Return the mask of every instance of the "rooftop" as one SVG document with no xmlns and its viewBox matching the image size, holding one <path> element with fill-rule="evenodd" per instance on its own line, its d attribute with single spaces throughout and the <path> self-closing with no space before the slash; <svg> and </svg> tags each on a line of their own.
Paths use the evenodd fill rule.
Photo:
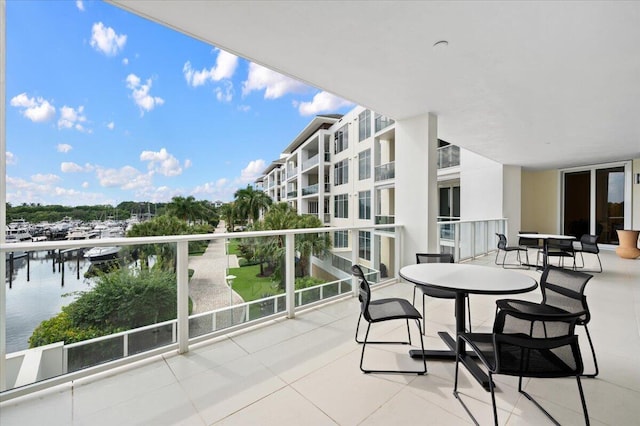
<svg viewBox="0 0 640 426">
<path fill-rule="evenodd" d="M 181 356 L 170 353 L 142 362 L 0 404 L 0 423 L 4 426 L 32 424 L 71 425 L 181 424 L 185 425 L 240 424 L 283 425 L 304 424 L 411 424 L 428 419 L 430 424 L 463 424 L 471 421 L 452 394 L 454 363 L 428 360 L 428 374 L 424 376 L 408 375 L 362 374 L 358 367 L 361 347 L 353 340 L 359 309 L 356 299 L 350 298 L 297 314 L 295 320 L 279 319 L 245 331 L 227 335 L 210 342 L 193 345 L 189 353 Z M 594 275 L 586 290 L 592 315 L 589 326 L 597 351 L 600 373 L 597 379 L 582 379 L 592 424 L 616 425 L 637 423 L 640 413 L 640 369 L 637 355 L 640 351 L 640 261 L 619 259 L 611 250 L 600 253 L 605 272 Z M 575 381 L 571 379 L 525 379 L 525 389 L 535 397 L 563 424 L 581 424 L 583 420 Z M 548 424 L 546 418 L 536 407 L 517 392 L 517 378 L 497 376 L 497 396 L 500 424 Z M 425 346 L 432 348 L 445 347 L 435 332 L 454 329 L 453 301 L 430 299 L 427 306 L 427 335 Z M 462 374 L 461 387 L 466 402 L 482 424 L 491 424 L 490 394 L 469 379 L 466 371 Z M 471 295 L 474 331 L 489 330 L 493 322 L 495 297 Z M 407 347 L 387 346 L 367 352 L 371 363 L 418 365 L 407 357 Z M 411 297 L 412 285 L 405 283 L 395 283 L 375 290 L 374 297 Z M 378 324 L 377 333 L 402 336 L 405 330 L 403 322 Z M 593 367 L 583 328 L 578 327 L 587 372 Z M 474 263 L 495 267 L 492 255 L 477 259 Z M 540 289 L 517 297 L 540 301 Z M 540 273 L 530 270 L 522 272 L 539 280 Z"/>
</svg>

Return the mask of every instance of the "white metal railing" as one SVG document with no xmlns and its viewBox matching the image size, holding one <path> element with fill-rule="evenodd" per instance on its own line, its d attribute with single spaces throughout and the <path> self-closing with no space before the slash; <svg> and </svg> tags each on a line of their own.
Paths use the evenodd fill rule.
<svg viewBox="0 0 640 426">
<path fill-rule="evenodd" d="M 359 227 L 324 228 L 190 235 L 151 237 L 117 238 L 92 240 L 58 241 L 0 244 L 0 257 L 4 257 L 5 253 L 17 250 L 32 251 L 59 250 L 111 246 L 130 246 L 160 244 L 176 244 L 177 315 L 175 319 L 63 346 L 60 368 L 62 372 L 44 378 L 40 381 L 13 389 L 6 383 L 1 383 L 0 402 L 133 362 L 171 350 L 186 354 L 191 344 L 284 315 L 294 319 L 297 308 L 310 306 L 347 295 L 355 295 L 354 279 L 350 277 L 297 290 L 294 286 L 295 236 L 300 234 L 332 232 L 342 230 L 357 232 Z M 284 273 L 285 289 L 283 293 L 189 316 L 188 277 L 188 242 L 201 241 L 270 237 L 277 235 L 285 236 L 285 269 Z M 396 225 L 366 226 L 366 229 L 383 229 L 395 227 L 396 238 L 403 227 Z M 6 337 L 6 320 L 0 317 L 0 336 Z M 6 353 L 0 353 L 0 368 L 5 369 L 8 357 Z M 352 246 L 352 261 L 357 263 L 357 243 Z M 2 310 L 6 312 L 7 297 L 0 300 Z M 83 359 L 83 352 L 95 355 L 91 360 Z M 388 275 L 394 279 L 396 270 Z"/>
<path fill-rule="evenodd" d="M 506 234 L 507 226 L 507 218 L 496 218 L 498 219 L 470 220 L 442 221 L 437 222 L 438 226 L 438 246 L 441 252 L 453 254 L 456 262 L 472 259 L 481 256 L 485 255 L 496 249 L 496 233 L 502 233 Z"/>
</svg>

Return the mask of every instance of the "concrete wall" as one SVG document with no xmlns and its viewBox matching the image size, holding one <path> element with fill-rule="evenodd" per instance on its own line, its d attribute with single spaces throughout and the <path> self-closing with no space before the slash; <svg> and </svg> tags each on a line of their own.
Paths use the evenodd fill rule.
<svg viewBox="0 0 640 426">
<path fill-rule="evenodd" d="M 461 220 L 478 220 L 503 217 L 502 203 L 503 199 L 503 166 L 499 163 L 466 150 L 461 149 L 460 185 L 461 189 L 460 201 L 461 207 Z"/>
<path fill-rule="evenodd" d="M 559 218 L 560 212 L 559 199 L 560 195 L 559 174 L 558 170 L 534 171 L 529 171 L 523 170 L 521 183 L 522 187 L 521 230 L 536 231 L 540 233 L 560 233 L 560 228 Z"/>
</svg>

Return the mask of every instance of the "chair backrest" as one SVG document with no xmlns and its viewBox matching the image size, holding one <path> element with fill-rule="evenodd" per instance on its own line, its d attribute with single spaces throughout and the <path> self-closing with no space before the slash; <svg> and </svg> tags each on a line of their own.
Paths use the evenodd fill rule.
<svg viewBox="0 0 640 426">
<path fill-rule="evenodd" d="M 416 261 L 418 264 L 425 263 L 454 263 L 454 259 L 452 254 L 438 253 L 416 253 Z"/>
<path fill-rule="evenodd" d="M 497 314 L 494 326 L 494 354 L 493 373 L 527 377 L 564 377 L 582 374 L 583 370 L 583 365 L 578 342 L 578 337 L 574 333 L 576 323 L 579 319 L 579 315 L 568 315 L 558 319 L 551 320 L 530 314 L 501 310 Z M 528 335 L 534 324 L 538 325 L 542 323 L 540 327 L 546 333 L 541 337 L 532 337 Z"/>
<path fill-rule="evenodd" d="M 597 243 L 599 236 L 595 235 L 583 234 L 580 240 L 582 251 L 589 253 L 598 254 L 599 250 Z"/>
<path fill-rule="evenodd" d="M 544 271 L 540 280 L 540 285 L 543 297 L 542 304 L 560 308 L 570 313 L 585 312 L 580 318 L 580 323 L 587 323 L 590 318 L 589 310 L 584 292 L 586 285 L 593 275 L 575 271 L 568 270 L 549 265 Z"/>
<path fill-rule="evenodd" d="M 518 244 L 521 246 L 526 247 L 538 247 L 539 245 L 539 239 L 535 238 L 531 238 L 521 237 L 520 236 Z M 535 231 L 519 231 L 520 234 L 536 234 L 539 232 Z"/>
<path fill-rule="evenodd" d="M 359 281 L 359 299 L 361 306 L 361 312 L 366 321 L 370 321 L 371 319 L 368 308 L 371 300 L 371 293 L 370 286 L 368 282 L 365 277 L 364 273 L 359 265 L 353 265 L 351 269 L 353 274 Z"/>
<path fill-rule="evenodd" d="M 573 239 L 561 239 L 549 238 L 547 242 L 548 249 L 554 249 L 572 252 L 574 251 L 573 243 Z"/>
<path fill-rule="evenodd" d="M 496 236 L 498 236 L 499 240 L 497 245 L 498 249 L 502 249 L 504 250 L 507 246 L 507 240 L 505 235 L 500 233 L 496 233 Z"/>
</svg>

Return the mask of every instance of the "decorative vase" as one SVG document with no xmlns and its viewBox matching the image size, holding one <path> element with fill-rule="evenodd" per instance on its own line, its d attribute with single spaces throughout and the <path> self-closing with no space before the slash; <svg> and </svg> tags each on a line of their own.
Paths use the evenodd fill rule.
<svg viewBox="0 0 640 426">
<path fill-rule="evenodd" d="M 640 231 L 636 230 L 617 230 L 619 241 L 619 247 L 615 249 L 619 257 L 627 259 L 634 259 L 640 256 L 640 250 L 637 246 L 638 237 L 640 233 Z"/>
</svg>

